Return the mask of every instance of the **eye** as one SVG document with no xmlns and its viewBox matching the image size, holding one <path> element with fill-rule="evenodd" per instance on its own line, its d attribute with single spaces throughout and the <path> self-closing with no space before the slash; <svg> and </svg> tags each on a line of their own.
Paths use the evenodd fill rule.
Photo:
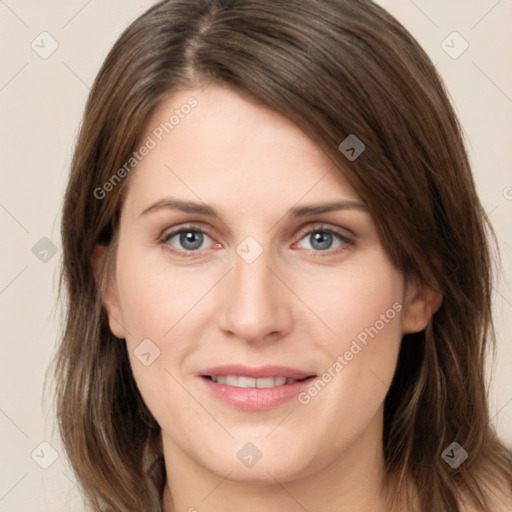
<svg viewBox="0 0 512 512">
<path fill-rule="evenodd" d="M 203 247 L 203 244 L 208 241 L 213 242 L 212 238 L 202 231 L 198 229 L 186 228 L 182 228 L 167 234 L 162 238 L 162 242 L 177 252 L 195 252 L 208 247 Z"/>
<path fill-rule="evenodd" d="M 216 242 L 207 234 L 203 230 L 193 227 L 182 227 L 162 236 L 160 242 L 167 249 L 181 256 L 188 257 L 200 256 L 201 250 L 209 248 L 219 248 L 223 246 Z M 300 238 L 298 243 L 300 248 L 319 253 L 325 252 L 330 255 L 343 251 L 355 243 L 343 234 L 336 231 L 330 228 L 318 227 L 308 231 Z"/>
<path fill-rule="evenodd" d="M 353 241 L 342 234 L 330 229 L 322 229 L 318 228 L 309 231 L 300 239 L 299 243 L 302 243 L 302 248 L 315 251 L 316 252 L 330 251 L 330 254 L 338 252 L 347 248 L 348 246 L 353 245 Z M 334 252 L 330 250 L 334 248 Z"/>
</svg>

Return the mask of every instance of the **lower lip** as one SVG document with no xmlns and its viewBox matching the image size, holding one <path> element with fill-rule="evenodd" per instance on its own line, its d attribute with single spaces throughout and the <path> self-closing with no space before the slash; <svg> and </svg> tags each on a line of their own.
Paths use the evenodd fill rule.
<svg viewBox="0 0 512 512">
<path fill-rule="evenodd" d="M 205 377 L 200 377 L 211 394 L 217 398 L 241 410 L 248 411 L 262 411 L 274 408 L 296 397 L 301 391 L 310 386 L 316 377 L 312 376 L 304 380 L 271 388 L 245 388 L 216 383 Z"/>
</svg>

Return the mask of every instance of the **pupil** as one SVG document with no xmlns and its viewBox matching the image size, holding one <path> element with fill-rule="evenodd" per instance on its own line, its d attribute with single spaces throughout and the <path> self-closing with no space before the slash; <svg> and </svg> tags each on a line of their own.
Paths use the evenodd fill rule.
<svg viewBox="0 0 512 512">
<path fill-rule="evenodd" d="M 320 250 L 324 250 L 329 248 L 332 242 L 332 235 L 329 233 L 322 232 L 318 232 L 312 235 L 311 244 L 313 248 Z"/>
</svg>

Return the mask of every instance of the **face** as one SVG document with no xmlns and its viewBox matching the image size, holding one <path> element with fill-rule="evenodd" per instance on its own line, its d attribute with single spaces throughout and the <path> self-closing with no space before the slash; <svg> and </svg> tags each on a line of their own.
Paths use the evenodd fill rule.
<svg viewBox="0 0 512 512">
<path fill-rule="evenodd" d="M 367 440 L 381 441 L 383 402 L 395 369 L 402 334 L 422 329 L 430 314 L 424 296 L 391 264 L 365 205 L 328 158 L 294 124 L 273 111 L 230 90 L 212 85 L 207 88 L 177 92 L 156 110 L 140 140 L 151 147 L 132 173 L 121 217 L 114 277 L 104 298 L 113 334 L 125 339 L 134 375 L 144 400 L 162 428 L 165 455 L 185 459 L 217 475 L 242 480 L 269 480 L 269 473 L 280 482 L 316 473 L 357 447 L 376 446 Z M 161 127 L 174 113 L 176 118 L 168 134 Z"/>
</svg>

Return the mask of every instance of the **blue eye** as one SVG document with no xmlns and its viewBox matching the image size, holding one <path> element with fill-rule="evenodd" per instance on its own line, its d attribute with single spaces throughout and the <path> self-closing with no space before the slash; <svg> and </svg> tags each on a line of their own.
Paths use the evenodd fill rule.
<svg viewBox="0 0 512 512">
<path fill-rule="evenodd" d="M 306 240 L 309 245 L 303 248 L 318 251 L 325 251 L 345 245 L 350 245 L 351 241 L 342 235 L 329 230 L 316 230 L 308 232 L 300 241 Z"/>
<path fill-rule="evenodd" d="M 171 232 L 162 236 L 160 243 L 179 256 L 186 257 L 200 257 L 204 256 L 201 250 L 212 248 L 222 248 L 221 244 L 217 243 L 208 235 L 200 229 L 191 227 L 182 227 L 182 228 Z M 346 250 L 350 246 L 355 245 L 353 241 L 342 234 L 330 229 L 325 229 L 320 226 L 315 229 L 311 229 L 300 238 L 298 244 L 300 248 L 311 251 L 315 254 L 325 253 L 325 255 L 333 255 Z"/>
<path fill-rule="evenodd" d="M 179 249 L 187 251 L 196 251 L 202 248 L 202 246 L 206 238 L 212 240 L 210 237 L 201 231 L 192 229 L 183 229 L 171 233 L 165 237 L 164 241 Z"/>
</svg>

